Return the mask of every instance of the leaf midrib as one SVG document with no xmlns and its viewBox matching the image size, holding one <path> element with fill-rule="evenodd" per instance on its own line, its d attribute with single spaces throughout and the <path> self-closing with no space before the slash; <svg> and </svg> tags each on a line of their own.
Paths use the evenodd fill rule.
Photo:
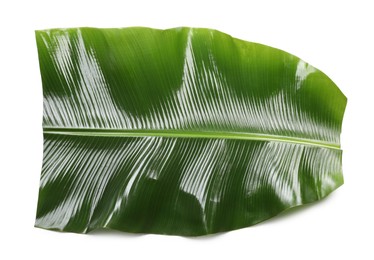
<svg viewBox="0 0 374 260">
<path fill-rule="evenodd" d="M 307 145 L 340 150 L 340 145 L 337 144 L 319 140 L 285 136 L 253 133 L 235 132 L 204 131 L 168 130 L 135 130 L 113 129 L 73 128 L 49 127 L 44 127 L 43 130 L 44 134 L 72 135 L 75 136 L 89 136 L 112 137 L 154 137 L 187 138 L 200 138 L 223 139 L 249 140 L 262 141 L 268 141 L 283 142 L 303 145 Z"/>
</svg>

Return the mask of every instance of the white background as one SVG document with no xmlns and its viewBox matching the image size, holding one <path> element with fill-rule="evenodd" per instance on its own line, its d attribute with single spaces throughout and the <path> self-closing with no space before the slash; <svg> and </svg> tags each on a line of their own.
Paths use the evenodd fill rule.
<svg viewBox="0 0 374 260">
<path fill-rule="evenodd" d="M 300 1 L 280 0 L 270 1 L 203 1 L 143 1 L 139 0 L 125 1 L 83 1 L 75 0 L 53 1 L 31 1 L 3 0 L 0 4 L 0 125 L 0 161 L 0 232 L 1 240 L 0 259 L 147 259 L 270 259 L 368 259 L 374 259 L 374 213 L 373 131 L 374 93 L 373 89 L 374 61 L 374 10 L 369 1 L 322 1 L 318 0 Z M 296 55 L 325 72 L 341 89 L 349 99 L 343 126 L 342 145 L 344 151 L 343 164 L 345 184 L 325 200 L 252 227 L 226 233 L 199 238 L 152 235 L 135 235 L 116 232 L 100 232 L 84 235 L 47 231 L 33 227 L 36 209 L 38 188 L 42 159 L 42 92 L 34 34 L 34 30 L 56 27 L 77 27 L 81 26 L 112 27 L 145 26 L 159 28 L 186 26 L 215 28 L 239 38 L 276 47 Z"/>
</svg>

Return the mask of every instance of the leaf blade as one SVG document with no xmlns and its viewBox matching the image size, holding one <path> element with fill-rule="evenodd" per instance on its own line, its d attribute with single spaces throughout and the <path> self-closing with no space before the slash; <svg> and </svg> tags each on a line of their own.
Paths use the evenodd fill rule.
<svg viewBox="0 0 374 260">
<path fill-rule="evenodd" d="M 220 139 L 188 139 L 153 137 L 130 138 L 112 137 L 98 137 L 94 139 L 87 137 L 47 135 L 45 149 L 53 149 L 45 154 L 54 155 L 44 161 L 40 198 L 38 208 L 37 226 L 53 229 L 78 232 L 86 232 L 92 229 L 103 228 L 112 228 L 130 232 L 163 233 L 185 235 L 199 235 L 234 229 L 254 224 L 277 214 L 287 208 L 322 198 L 342 184 L 340 172 L 341 151 L 315 147 L 273 142 L 263 142 Z M 320 181 L 325 183 L 325 187 L 319 190 L 313 186 Z M 53 165 L 61 165 L 57 158 L 62 162 L 63 170 L 56 169 Z M 50 196 L 55 190 L 59 190 L 59 195 Z M 308 178 L 314 181 L 302 181 Z M 326 183 L 333 183 L 327 187 Z"/>
<path fill-rule="evenodd" d="M 346 98 L 326 75 L 293 55 L 265 46 L 236 39 L 215 30 L 188 28 L 161 30 L 143 28 L 105 29 L 77 28 L 40 31 L 36 33 L 43 87 L 44 103 L 43 123 L 45 144 L 36 225 L 43 228 L 84 233 L 96 228 L 111 228 L 125 231 L 183 235 L 202 235 L 249 226 L 271 217 L 288 208 L 321 199 L 343 184 L 341 164 L 340 133 Z"/>
</svg>

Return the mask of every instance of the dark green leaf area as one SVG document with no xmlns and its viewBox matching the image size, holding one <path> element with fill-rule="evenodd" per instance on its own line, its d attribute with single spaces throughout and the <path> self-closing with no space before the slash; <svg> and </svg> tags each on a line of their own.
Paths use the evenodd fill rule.
<svg viewBox="0 0 374 260">
<path fill-rule="evenodd" d="M 84 137 L 45 134 L 45 152 L 37 217 L 37 225 L 45 228 L 77 232 L 87 232 L 94 229 L 107 228 L 139 233 L 177 234 L 191 236 L 200 235 L 235 229 L 255 224 L 278 214 L 287 208 L 317 200 L 325 196 L 342 184 L 340 177 L 341 152 L 337 150 L 277 142 L 251 141 L 216 139 L 172 138 L 151 137 L 139 138 L 99 137 Z"/>
</svg>

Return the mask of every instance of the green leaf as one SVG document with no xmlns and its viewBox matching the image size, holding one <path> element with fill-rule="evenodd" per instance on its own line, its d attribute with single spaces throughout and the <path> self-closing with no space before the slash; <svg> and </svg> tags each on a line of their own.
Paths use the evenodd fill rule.
<svg viewBox="0 0 374 260">
<path fill-rule="evenodd" d="M 343 184 L 340 142 L 340 134 L 346 99 L 334 83 L 322 72 L 296 57 L 280 50 L 259 44 L 239 40 L 218 31 L 208 29 L 180 28 L 161 30 L 143 28 L 105 29 L 77 28 L 37 31 L 36 35 L 44 95 L 44 155 L 36 220 L 36 226 L 47 229 L 84 233 L 98 228 L 115 229 L 130 232 L 170 234 L 196 236 L 247 227 L 276 215 L 288 208 L 319 200 Z"/>
</svg>

